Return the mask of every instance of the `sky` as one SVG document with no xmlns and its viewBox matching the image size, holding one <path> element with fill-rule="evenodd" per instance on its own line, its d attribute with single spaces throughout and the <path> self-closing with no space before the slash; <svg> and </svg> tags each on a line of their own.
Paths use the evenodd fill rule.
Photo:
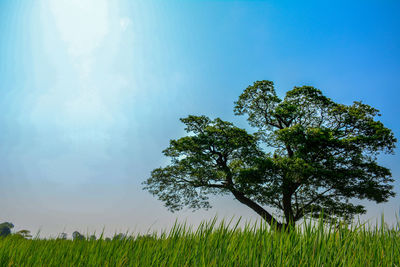
<svg viewBox="0 0 400 267">
<path fill-rule="evenodd" d="M 147 1 L 65 0 L 12 1 L 1 0 L 0 7 L 0 220 L 14 223 L 16 230 L 27 229 L 44 237 L 77 230 L 83 233 L 104 232 L 108 234 L 129 231 L 140 233 L 168 229 L 177 220 L 195 226 L 216 216 L 223 218 L 242 217 L 243 222 L 259 220 L 258 215 L 229 196 L 211 198 L 212 209 L 193 212 L 188 208 L 171 214 L 156 197 L 142 189 L 142 182 L 148 178 L 152 170 L 168 163 L 161 151 L 167 147 L 170 140 L 185 136 L 184 126 L 178 119 L 191 114 L 222 118 L 250 131 L 246 118 L 233 115 L 233 104 L 244 89 L 257 80 L 272 80 L 280 97 L 295 86 L 310 85 L 320 89 L 334 101 L 345 104 L 360 100 L 380 110 L 382 115 L 379 119 L 400 138 L 399 101 L 400 93 L 400 20 L 397 13 L 400 2 L 387 0 L 371 1 Z M 394 224 L 400 209 L 400 152 L 397 148 L 394 155 L 381 155 L 378 162 L 392 170 L 397 196 L 382 204 L 365 201 L 354 201 L 366 205 L 368 213 L 360 217 L 363 221 L 380 219 L 382 214 L 389 225 Z"/>
</svg>

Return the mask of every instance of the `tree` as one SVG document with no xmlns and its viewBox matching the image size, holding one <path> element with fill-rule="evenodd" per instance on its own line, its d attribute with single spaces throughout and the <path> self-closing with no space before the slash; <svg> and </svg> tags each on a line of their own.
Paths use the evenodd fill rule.
<svg viewBox="0 0 400 267">
<path fill-rule="evenodd" d="M 77 240 L 83 240 L 85 239 L 84 236 L 77 231 L 74 231 L 72 235 L 74 241 Z"/>
<path fill-rule="evenodd" d="M 22 237 L 27 239 L 32 237 L 32 235 L 31 235 L 29 230 L 21 230 L 16 233 L 16 234 L 21 236 Z"/>
<path fill-rule="evenodd" d="M 5 222 L 0 224 L 0 237 L 3 236 L 5 237 L 6 236 L 10 234 L 11 234 L 11 230 L 14 226 L 13 224 L 8 222 Z"/>
<path fill-rule="evenodd" d="M 89 239 L 91 241 L 96 241 L 96 239 L 97 239 L 95 235 L 94 234 L 90 236 Z"/>
<path fill-rule="evenodd" d="M 144 182 L 144 189 L 157 196 L 172 211 L 180 210 L 184 205 L 194 209 L 211 207 L 208 201 L 208 194 L 232 194 L 238 201 L 252 209 L 271 225 L 276 224 L 278 230 L 283 228 L 291 229 L 297 221 L 305 217 L 318 217 L 322 215 L 326 220 L 341 219 L 349 221 L 357 214 L 366 213 L 364 206 L 350 203 L 350 198 L 368 199 L 378 203 L 385 202 L 394 195 L 390 170 L 377 164 L 377 157 L 380 152 L 393 153 L 397 141 L 392 132 L 375 118 L 380 115 L 378 110 L 360 102 L 355 102 L 351 105 L 338 104 L 322 94 L 320 90 L 310 86 L 296 87 L 287 93 L 283 100 L 278 97 L 271 81 L 258 81 L 246 88 L 235 103 L 235 115 L 248 115 L 249 124 L 257 129 L 256 134 L 250 134 L 219 118 L 212 120 L 205 116 L 189 116 L 181 120 L 186 126 L 185 130 L 192 135 L 175 140 L 171 140 L 168 148 L 163 151 L 164 155 L 171 157 L 171 162 L 168 166 L 155 169 L 151 172 L 151 177 Z M 283 221 L 279 221 L 265 206 L 281 211 Z"/>
<path fill-rule="evenodd" d="M 62 233 L 56 238 L 59 239 L 66 240 L 68 235 L 66 234 L 68 233 Z"/>
<path fill-rule="evenodd" d="M 144 234 L 146 235 L 137 235 L 136 238 L 132 238 L 136 241 L 144 241 L 146 242 L 151 241 L 155 241 L 157 240 L 155 236 L 148 234 Z"/>
<path fill-rule="evenodd" d="M 127 239 L 127 235 L 122 233 L 118 233 L 120 234 L 115 234 L 112 239 L 113 240 L 123 241 L 123 240 Z"/>
</svg>

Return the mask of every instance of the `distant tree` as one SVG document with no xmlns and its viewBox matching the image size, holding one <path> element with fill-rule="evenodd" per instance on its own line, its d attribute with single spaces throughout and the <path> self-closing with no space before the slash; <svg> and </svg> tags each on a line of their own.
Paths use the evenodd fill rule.
<svg viewBox="0 0 400 267">
<path fill-rule="evenodd" d="M 106 236 L 105 241 L 109 242 L 107 241 L 111 241 L 111 238 L 107 237 Z"/>
<path fill-rule="evenodd" d="M 309 86 L 297 87 L 287 92 L 284 100 L 277 97 L 272 81 L 258 81 L 246 88 L 235 103 L 235 115 L 247 115 L 250 125 L 257 128 L 256 134 L 250 134 L 228 122 L 218 119 L 212 120 L 205 116 L 189 116 L 181 120 L 186 126 L 185 130 L 192 135 L 170 141 L 169 147 L 163 151 L 164 155 L 171 157 L 171 162 L 168 166 L 155 169 L 144 183 L 144 189 L 157 196 L 172 211 L 180 210 L 184 205 L 194 209 L 209 208 L 208 194 L 231 194 L 240 202 L 254 211 L 270 224 L 276 224 L 278 230 L 284 228 L 291 229 L 299 219 L 306 217 L 318 217 L 323 213 L 325 220 L 342 219 L 349 221 L 357 214 L 366 213 L 364 206 L 348 203 L 351 198 L 368 199 L 378 203 L 385 202 L 394 195 L 390 170 L 377 164 L 377 156 L 380 152 L 394 153 L 396 140 L 391 130 L 385 127 L 376 117 L 380 115 L 378 110 L 360 102 L 355 102 L 351 105 L 338 104 L 322 94 L 320 90 Z M 279 221 L 265 206 L 281 211 L 283 221 Z"/>
<path fill-rule="evenodd" d="M 31 235 L 29 230 L 21 230 L 19 231 L 15 234 L 22 236 L 24 238 L 30 238 L 33 236 Z"/>
<path fill-rule="evenodd" d="M 58 237 L 58 239 L 66 240 L 68 235 L 66 234 L 68 233 L 61 233 Z"/>
<path fill-rule="evenodd" d="M 114 236 L 112 240 L 123 240 L 127 238 L 127 235 L 122 233 L 121 233 L 114 235 Z"/>
<path fill-rule="evenodd" d="M 10 233 L 11 235 L 11 230 L 14 226 L 13 224 L 8 222 L 5 222 L 0 224 L 0 237 L 2 236 L 4 237 L 9 235 Z"/>
<path fill-rule="evenodd" d="M 74 231 L 72 235 L 74 241 L 75 240 L 83 240 L 86 238 L 77 231 Z"/>
<path fill-rule="evenodd" d="M 95 241 L 97 239 L 95 235 L 91 235 L 89 239 L 91 241 Z"/>
<path fill-rule="evenodd" d="M 143 241 L 148 241 L 152 240 L 153 241 L 157 239 L 153 236 L 149 234 L 145 234 L 147 235 L 140 235 L 136 236 L 135 241 L 140 241 L 145 240 Z"/>
</svg>

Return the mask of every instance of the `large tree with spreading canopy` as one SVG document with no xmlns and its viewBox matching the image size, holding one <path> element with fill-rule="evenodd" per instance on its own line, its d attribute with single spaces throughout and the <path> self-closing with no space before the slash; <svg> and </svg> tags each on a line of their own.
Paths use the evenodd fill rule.
<svg viewBox="0 0 400 267">
<path fill-rule="evenodd" d="M 355 215 L 366 213 L 364 205 L 356 205 L 349 202 L 351 198 L 366 199 L 379 203 L 385 202 L 394 195 L 390 170 L 378 164 L 377 157 L 380 152 L 393 153 L 396 141 L 392 131 L 376 118 L 380 115 L 378 110 L 361 102 L 355 102 L 351 105 L 340 104 L 323 95 L 321 91 L 311 86 L 296 87 L 288 92 L 283 99 L 278 97 L 272 81 L 258 81 L 246 88 L 235 103 L 234 111 L 236 115 L 247 115 L 249 124 L 257 130 L 253 135 L 219 118 L 212 120 L 205 116 L 189 116 L 180 120 L 186 125 L 185 129 L 190 135 L 171 141 L 169 147 L 162 152 L 172 160 L 168 166 L 155 169 L 144 183 L 144 189 L 157 196 L 172 211 L 179 210 L 185 206 L 195 209 L 211 207 L 208 198 L 208 194 L 231 194 L 237 200 L 252 209 L 271 225 L 275 224 L 278 229 L 289 226 L 294 226 L 297 221 L 305 217 L 323 217 L 329 221 L 336 218 L 350 221 Z M 282 220 L 267 209 L 281 210 Z"/>
</svg>

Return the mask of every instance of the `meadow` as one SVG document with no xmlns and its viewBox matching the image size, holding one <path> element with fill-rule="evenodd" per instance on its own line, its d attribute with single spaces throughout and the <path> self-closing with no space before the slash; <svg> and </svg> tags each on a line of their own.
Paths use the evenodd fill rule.
<svg viewBox="0 0 400 267">
<path fill-rule="evenodd" d="M 202 222 L 196 230 L 184 223 L 175 223 L 174 227 L 168 232 L 164 231 L 158 234 L 130 236 L 122 239 L 106 240 L 102 234 L 98 240 L 66 240 L 54 238 L 42 239 L 36 237 L 32 239 L 26 239 L 12 235 L 0 239 L 0 266 L 400 266 L 400 222 L 394 227 L 390 227 L 382 221 L 380 226 L 371 227 L 365 224 L 352 225 L 342 224 L 334 226 L 325 226 L 320 219 L 318 223 L 305 222 L 290 232 L 277 232 L 273 230 L 264 223 L 247 224 L 243 227 L 238 227 L 240 219 L 235 223 L 222 220 L 218 225 L 216 218 L 212 220 Z"/>
</svg>

